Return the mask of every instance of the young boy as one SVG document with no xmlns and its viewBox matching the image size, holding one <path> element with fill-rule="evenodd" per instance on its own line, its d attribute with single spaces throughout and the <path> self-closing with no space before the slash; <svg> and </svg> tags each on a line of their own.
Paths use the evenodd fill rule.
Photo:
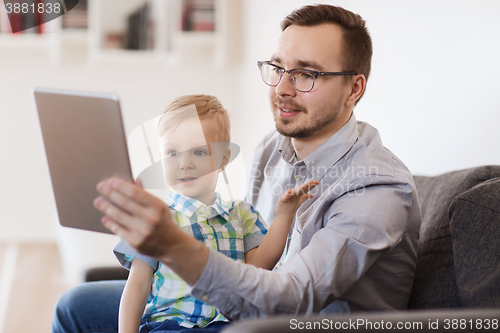
<svg viewBox="0 0 500 333">
<path fill-rule="evenodd" d="M 277 217 L 267 231 L 260 215 L 252 206 L 243 201 L 225 202 L 215 190 L 219 172 L 224 170 L 230 158 L 230 121 L 227 113 L 216 97 L 205 95 L 190 95 L 180 97 L 170 104 L 160 117 L 157 127 L 165 180 L 171 190 L 166 201 L 171 210 L 175 221 L 186 232 L 231 258 L 269 270 L 275 266 L 283 251 L 291 224 L 299 206 L 313 194 L 307 193 L 319 183 L 310 181 L 294 189 L 288 189 L 281 197 L 277 206 Z M 122 265 L 131 270 L 121 299 L 119 317 L 119 333 L 128 333 L 147 332 L 179 331 L 192 328 L 204 328 L 204 332 L 217 331 L 228 322 L 215 308 L 190 296 L 190 287 L 165 265 L 135 251 L 121 240 L 113 251 Z"/>
</svg>

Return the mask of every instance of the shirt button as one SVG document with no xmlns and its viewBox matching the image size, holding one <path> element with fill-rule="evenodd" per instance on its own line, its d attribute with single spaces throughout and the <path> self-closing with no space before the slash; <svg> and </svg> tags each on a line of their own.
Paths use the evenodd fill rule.
<svg viewBox="0 0 500 333">
<path fill-rule="evenodd" d="M 296 181 L 300 181 L 301 179 L 301 177 L 298 173 L 296 176 L 295 174 L 295 179 Z"/>
<path fill-rule="evenodd" d="M 209 234 L 207 237 L 207 239 L 212 240 L 214 238 L 213 235 Z"/>
<path fill-rule="evenodd" d="M 202 301 L 206 303 L 207 302 L 210 300 L 210 296 L 206 294 L 202 296 L 201 299 Z"/>
</svg>

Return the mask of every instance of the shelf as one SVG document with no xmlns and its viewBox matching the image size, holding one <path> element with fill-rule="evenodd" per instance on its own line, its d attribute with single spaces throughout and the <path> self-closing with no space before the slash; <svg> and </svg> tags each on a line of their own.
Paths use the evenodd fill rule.
<svg viewBox="0 0 500 333">
<path fill-rule="evenodd" d="M 0 35 L 0 45 L 3 47 L 28 48 L 33 48 L 48 47 L 51 40 L 54 38 L 48 34 L 4 34 L 6 33 Z"/>
<path fill-rule="evenodd" d="M 185 31 L 181 30 L 183 15 L 183 0 L 88 0 L 88 29 L 62 29 L 62 17 L 46 23 L 42 34 L 16 34 L 0 33 L 0 46 L 13 54 L 18 51 L 26 52 L 26 49 L 37 50 L 43 49 L 49 51 L 51 62 L 106 62 L 152 62 L 156 64 L 178 64 L 182 62 L 208 64 L 224 64 L 231 60 L 240 46 L 238 31 L 241 24 L 240 18 L 242 9 L 241 0 L 214 0 L 214 31 Z M 147 27 L 147 42 L 131 45 L 148 46 L 148 49 L 132 50 L 122 48 L 124 37 L 127 31 L 131 15 L 137 12 L 144 4 L 148 4 L 149 12 Z"/>
<path fill-rule="evenodd" d="M 117 64 L 130 63 L 138 64 L 139 63 L 143 63 L 148 65 L 159 65 L 166 60 L 164 56 L 153 50 L 140 50 L 142 51 L 134 50 L 110 49 L 105 49 L 107 50 L 102 50 L 98 53 L 90 56 L 90 61 L 93 63 Z"/>
<path fill-rule="evenodd" d="M 212 32 L 192 31 L 180 31 L 175 34 L 175 38 L 178 38 L 179 42 L 185 43 L 196 44 L 211 44 L 215 43 L 218 36 L 217 32 Z"/>
</svg>

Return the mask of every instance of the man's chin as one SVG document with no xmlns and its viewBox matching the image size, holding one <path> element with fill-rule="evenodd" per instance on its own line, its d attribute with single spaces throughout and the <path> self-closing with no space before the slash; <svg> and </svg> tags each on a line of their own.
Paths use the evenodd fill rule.
<svg viewBox="0 0 500 333">
<path fill-rule="evenodd" d="M 278 121 L 276 121 L 276 129 L 281 135 L 293 138 L 300 139 L 308 137 L 311 133 L 308 129 L 300 128 L 293 128 L 290 126 L 285 126 L 288 124 L 282 123 L 278 124 Z"/>
</svg>

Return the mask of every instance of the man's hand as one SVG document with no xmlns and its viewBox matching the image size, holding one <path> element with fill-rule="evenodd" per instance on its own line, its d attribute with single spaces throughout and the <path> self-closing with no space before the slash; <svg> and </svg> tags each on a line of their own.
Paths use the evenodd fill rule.
<svg viewBox="0 0 500 333">
<path fill-rule="evenodd" d="M 297 210 L 303 202 L 310 198 L 314 197 L 309 191 L 316 187 L 319 183 L 319 181 L 309 180 L 308 182 L 304 183 L 293 189 L 289 189 L 282 194 L 279 199 L 276 210 L 276 215 L 279 216 L 288 218 L 292 221 Z"/>
<path fill-rule="evenodd" d="M 104 195 L 94 199 L 94 206 L 106 215 L 100 220 L 106 228 L 119 236 L 139 252 L 153 257 L 166 264 L 189 284 L 194 284 L 202 273 L 208 258 L 208 249 L 200 242 L 182 231 L 173 220 L 169 207 L 162 201 L 135 184 L 117 177 L 113 177 L 98 183 L 97 190 Z"/>
</svg>

